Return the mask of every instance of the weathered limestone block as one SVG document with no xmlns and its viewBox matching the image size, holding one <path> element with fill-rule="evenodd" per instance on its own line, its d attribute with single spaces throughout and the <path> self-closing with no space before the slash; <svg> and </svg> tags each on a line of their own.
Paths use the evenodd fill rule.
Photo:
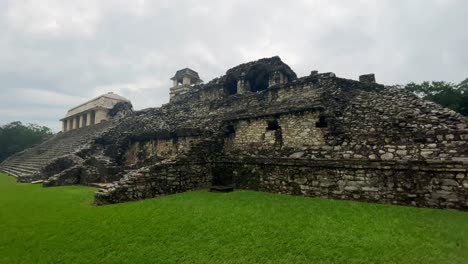
<svg viewBox="0 0 468 264">
<path fill-rule="evenodd" d="M 60 173 L 66 170 L 75 166 L 79 166 L 83 164 L 84 160 L 80 157 L 76 155 L 72 154 L 68 155 L 58 158 L 54 160 L 42 169 L 40 173 L 42 179 L 47 179 L 50 177 Z"/>
<path fill-rule="evenodd" d="M 209 167 L 205 166 L 184 164 L 170 163 L 163 164 L 161 163 L 149 167 L 145 167 L 141 169 L 127 173 L 122 179 L 106 189 L 99 190 L 95 195 L 95 203 L 99 205 L 154 197 L 202 188 L 206 188 L 212 179 L 209 173 Z"/>
<path fill-rule="evenodd" d="M 80 182 L 80 177 L 82 170 L 82 166 L 80 165 L 76 165 L 61 172 L 49 178 L 43 182 L 43 186 L 46 187 L 58 186 L 71 185 L 79 184 Z"/>
<path fill-rule="evenodd" d="M 392 160 L 394 157 L 395 156 L 391 153 L 386 153 L 380 156 L 382 160 Z"/>
</svg>

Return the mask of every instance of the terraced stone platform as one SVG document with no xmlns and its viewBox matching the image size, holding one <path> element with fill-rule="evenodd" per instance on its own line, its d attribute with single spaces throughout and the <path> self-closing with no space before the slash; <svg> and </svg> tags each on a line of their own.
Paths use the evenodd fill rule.
<svg viewBox="0 0 468 264">
<path fill-rule="evenodd" d="M 21 152 L 14 155 L 0 164 L 0 170 L 13 176 L 17 177 L 19 182 L 27 182 L 31 180 L 34 174 L 39 173 L 41 169 L 54 160 L 62 156 L 72 154 L 86 147 L 89 142 L 91 141 L 101 133 L 112 126 L 112 122 L 104 122 L 102 123 L 66 132 L 66 133 L 60 132 L 46 141 L 34 147 Z"/>
<path fill-rule="evenodd" d="M 373 74 L 359 75 L 359 81 L 341 78 L 332 73 L 320 73 L 312 70 L 309 76 L 298 77 L 278 56 L 246 63 L 227 70 L 226 74 L 205 84 L 174 83 L 177 93 L 173 93 L 170 102 L 159 107 L 133 111 L 130 105 L 116 105 L 108 112 L 113 124 L 107 130 L 102 127 L 86 128 L 61 134 L 39 146 L 11 158 L 2 164 L 0 169 L 18 177 L 18 181 L 29 182 L 43 180 L 43 187 L 83 184 L 100 188 L 95 195 L 95 203 L 99 205 L 123 202 L 155 197 L 211 187 L 211 191 L 229 191 L 233 188 L 272 192 L 276 193 L 426 207 L 468 210 L 468 120 L 464 116 L 399 88 L 377 83 Z"/>
</svg>

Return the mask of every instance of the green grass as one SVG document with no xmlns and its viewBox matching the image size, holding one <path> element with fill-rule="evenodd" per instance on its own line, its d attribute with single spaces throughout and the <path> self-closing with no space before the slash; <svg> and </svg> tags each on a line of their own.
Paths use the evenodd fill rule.
<svg viewBox="0 0 468 264">
<path fill-rule="evenodd" d="M 81 186 L 46 188 L 36 185 L 14 183 L 14 178 L 1 174 L 0 179 L 0 263 L 329 263 L 468 263 L 468 213 L 448 210 L 436 210 L 309 198 L 245 191 L 239 191 L 227 194 L 218 194 L 201 191 L 192 192 L 135 202 L 98 207 L 91 204 L 95 189 Z"/>
</svg>

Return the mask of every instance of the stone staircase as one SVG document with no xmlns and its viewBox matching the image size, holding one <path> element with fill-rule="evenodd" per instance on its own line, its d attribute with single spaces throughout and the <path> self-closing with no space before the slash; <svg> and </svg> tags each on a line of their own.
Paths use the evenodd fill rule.
<svg viewBox="0 0 468 264">
<path fill-rule="evenodd" d="M 89 141 L 93 139 L 112 125 L 112 122 L 104 122 L 98 124 L 66 132 L 65 133 L 61 132 L 44 142 L 36 146 L 13 155 L 0 164 L 0 171 L 2 171 L 18 178 L 18 181 L 23 181 L 28 182 L 33 175 L 38 172 L 50 162 L 57 158 L 65 155 L 74 153 L 84 147 Z"/>
</svg>

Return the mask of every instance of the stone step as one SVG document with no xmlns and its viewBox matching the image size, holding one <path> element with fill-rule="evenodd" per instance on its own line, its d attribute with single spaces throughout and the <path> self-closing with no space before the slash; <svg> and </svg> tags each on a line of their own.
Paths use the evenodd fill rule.
<svg viewBox="0 0 468 264">
<path fill-rule="evenodd" d="M 17 172 L 24 174 L 32 174 L 38 171 L 39 170 L 33 170 L 28 168 L 20 167 L 8 166 L 10 167 L 6 167 L 7 169 Z"/>
<path fill-rule="evenodd" d="M 232 186 L 225 186 L 215 185 L 210 187 L 210 192 L 221 192 L 223 193 L 232 192 L 234 191 L 234 187 Z"/>
<path fill-rule="evenodd" d="M 7 165 L 22 167 L 40 168 L 46 165 L 48 163 L 46 162 L 20 162 L 16 163 L 7 163 Z"/>
<path fill-rule="evenodd" d="M 33 162 L 18 162 L 14 161 L 16 162 L 11 162 L 7 164 L 17 166 L 22 166 L 38 168 L 42 167 L 44 164 L 45 163 Z"/>
<path fill-rule="evenodd" d="M 8 169 L 4 168 L 0 168 L 0 171 L 12 176 L 16 177 L 20 176 L 18 174 Z"/>
<path fill-rule="evenodd" d="M 30 171 L 36 172 L 41 171 L 39 170 L 43 167 L 39 167 L 23 166 L 18 166 L 18 168 L 19 168 Z"/>
<path fill-rule="evenodd" d="M 19 165 L 10 164 L 6 164 L 2 166 L 5 166 L 3 167 L 18 168 L 23 168 L 27 169 L 31 167 Z"/>
<path fill-rule="evenodd" d="M 10 174 L 17 176 L 29 175 L 38 171 L 56 158 L 73 153 L 87 145 L 90 141 L 107 128 L 110 124 L 103 123 L 81 129 L 58 134 L 39 145 L 33 147 L 13 157 L 9 160 L 4 162 L 0 165 L 0 169 Z"/>
<path fill-rule="evenodd" d="M 40 158 L 36 157 L 37 158 L 21 159 L 15 159 L 5 162 L 5 164 L 20 165 L 30 165 L 34 167 L 35 166 L 42 166 L 50 162 L 56 158 L 61 156 L 62 155 L 58 156 L 41 156 Z"/>
<path fill-rule="evenodd" d="M 44 180 L 36 180 L 38 181 L 33 181 L 30 183 L 35 184 L 40 184 L 44 182 Z"/>
<path fill-rule="evenodd" d="M 27 168 L 29 169 L 38 170 L 45 166 L 42 164 L 30 165 L 32 164 L 19 164 L 21 165 L 15 164 L 9 164 L 10 166 L 21 167 Z"/>
<path fill-rule="evenodd" d="M 109 188 L 114 184 L 110 183 L 89 183 L 88 185 L 93 187 L 102 188 Z"/>
<path fill-rule="evenodd" d="M 25 175 L 29 175 L 30 174 L 26 174 L 22 173 L 10 168 L 2 168 L 1 170 L 5 172 L 10 175 L 17 177 L 21 177 Z"/>
<path fill-rule="evenodd" d="M 24 161 L 31 162 L 35 162 L 33 163 L 39 162 L 41 163 L 50 162 L 52 157 L 48 157 L 49 156 L 45 157 L 39 157 L 31 158 Z"/>
</svg>

